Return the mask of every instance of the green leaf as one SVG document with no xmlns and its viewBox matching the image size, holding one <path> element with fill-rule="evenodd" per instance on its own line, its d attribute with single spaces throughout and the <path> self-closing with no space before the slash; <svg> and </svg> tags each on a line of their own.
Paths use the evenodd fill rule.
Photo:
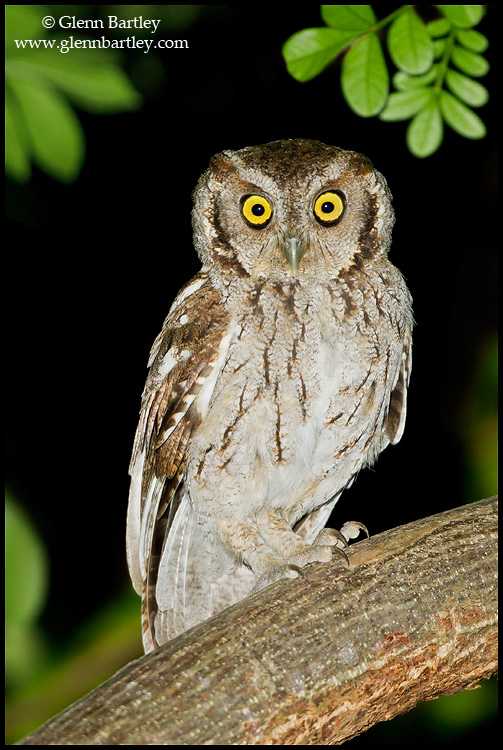
<svg viewBox="0 0 503 750">
<path fill-rule="evenodd" d="M 448 92 L 442 91 L 441 93 L 440 102 L 442 114 L 446 122 L 451 128 L 464 137 L 472 139 L 478 139 L 483 138 L 486 134 L 486 128 L 482 120 L 469 108 Z"/>
<path fill-rule="evenodd" d="M 419 158 L 424 158 L 435 152 L 439 147 L 443 139 L 443 125 L 441 113 L 437 102 L 432 100 L 426 107 L 413 118 L 407 130 L 406 140 L 408 147 L 412 154 Z"/>
<path fill-rule="evenodd" d="M 409 119 L 426 106 L 432 95 L 431 89 L 422 88 L 420 89 L 415 88 L 407 91 L 391 93 L 385 107 L 380 114 L 379 118 L 384 121 L 396 121 Z"/>
<path fill-rule="evenodd" d="M 30 625 L 36 620 L 42 608 L 46 596 L 48 579 L 47 561 L 44 548 L 28 517 L 16 503 L 7 495 L 5 505 L 5 558 L 6 580 L 6 622 L 10 625 Z"/>
<path fill-rule="evenodd" d="M 301 30 L 290 37 L 283 46 L 282 52 L 290 75 L 297 80 L 302 82 L 312 79 L 322 71 L 355 37 L 353 32 L 340 32 L 331 28 L 311 28 Z"/>
<path fill-rule="evenodd" d="M 17 692 L 38 676 L 46 663 L 45 658 L 46 651 L 36 623 L 45 604 L 48 586 L 48 567 L 45 549 L 29 517 L 6 491 L 5 506 L 5 655 L 5 666 L 6 680 L 9 687 Z"/>
<path fill-rule="evenodd" d="M 400 14 L 392 24 L 388 34 L 388 47 L 390 55 L 397 67 L 411 74 L 420 74 L 426 72 L 432 64 L 434 51 L 432 41 L 425 25 L 412 7 L 406 12 Z"/>
<path fill-rule="evenodd" d="M 50 175 L 64 182 L 72 181 L 78 176 L 84 157 L 84 137 L 80 123 L 67 101 L 59 92 L 62 92 L 81 108 L 96 113 L 108 113 L 137 109 L 141 103 L 141 98 L 117 63 L 117 57 L 112 50 L 81 48 L 76 55 L 63 55 L 60 51 L 61 36 L 51 34 L 53 48 L 17 48 L 13 40 L 47 36 L 41 20 L 52 12 L 49 6 L 6 6 L 6 85 L 12 95 L 10 101 L 6 103 L 6 172 L 19 181 L 26 181 L 29 176 L 29 156 Z M 72 41 L 88 43 L 89 38 L 72 35 Z"/>
<path fill-rule="evenodd" d="M 482 53 L 487 49 L 489 42 L 486 36 L 479 32 L 473 29 L 461 29 L 457 31 L 456 37 L 460 44 L 469 49 L 475 52 Z"/>
<path fill-rule="evenodd" d="M 75 114 L 58 92 L 44 86 L 43 82 L 34 78 L 30 79 L 22 79 L 10 78 L 9 84 L 20 106 L 26 125 L 34 160 L 41 169 L 59 181 L 66 182 L 74 181 L 79 173 L 84 159 L 85 145 L 84 137 L 80 123 Z"/>
<path fill-rule="evenodd" d="M 131 84 L 125 73 L 118 67 L 106 67 L 75 70 L 69 66 L 65 71 L 55 71 L 48 72 L 47 77 L 71 98 L 76 105 L 87 111 L 97 113 L 108 113 L 137 110 L 141 104 L 142 99 Z"/>
<path fill-rule="evenodd" d="M 335 28 L 340 31 L 348 31 L 353 32 L 354 36 L 358 36 L 367 31 L 376 24 L 376 17 L 371 5 L 321 5 L 321 14 L 324 22 L 329 26 Z"/>
<path fill-rule="evenodd" d="M 388 72 L 381 45 L 377 34 L 370 34 L 357 42 L 344 57 L 342 68 L 341 83 L 344 96 L 350 107 L 360 116 L 372 116 L 378 114 L 385 104 L 389 89 L 389 81 Z"/>
<path fill-rule="evenodd" d="M 450 22 L 445 18 L 440 18 L 432 21 L 428 23 L 426 27 L 429 34 L 431 38 L 437 38 L 445 36 L 450 32 L 451 26 Z"/>
<path fill-rule="evenodd" d="M 449 68 L 446 72 L 446 84 L 453 94 L 467 104 L 474 107 L 479 107 L 485 105 L 489 98 L 489 92 L 483 85 L 469 77 L 463 75 Z"/>
<path fill-rule="evenodd" d="M 416 76 L 412 76 L 402 71 L 395 73 L 393 77 L 393 84 L 395 88 L 401 91 L 404 91 L 415 88 L 423 88 L 429 85 L 435 81 L 438 71 L 438 65 L 433 65 L 427 73 Z"/>
<path fill-rule="evenodd" d="M 454 64 L 463 72 L 473 77 L 481 77 L 487 74 L 490 66 L 487 60 L 482 56 L 473 51 L 467 50 L 459 46 L 455 45 L 452 52 L 451 59 Z"/>
<path fill-rule="evenodd" d="M 443 57 L 446 49 L 447 42 L 447 38 L 440 38 L 435 40 L 433 45 L 434 49 L 434 60 L 438 60 Z"/>
<path fill-rule="evenodd" d="M 483 17 L 483 5 L 437 5 L 436 7 L 453 23 L 464 28 L 468 28 L 477 25 Z"/>
<path fill-rule="evenodd" d="M 5 5 L 5 48 L 10 52 L 17 49 L 15 43 L 14 39 L 26 39 L 41 38 L 47 36 L 42 25 L 42 20 L 50 11 L 46 6 L 24 5 Z"/>
<path fill-rule="evenodd" d="M 15 99 L 6 90 L 5 103 L 5 168 L 6 172 L 11 178 L 20 183 L 26 183 L 30 177 L 30 158 L 29 147 L 24 136 L 22 117 Z"/>
<path fill-rule="evenodd" d="M 76 105 L 85 110 L 96 113 L 109 113 L 136 110 L 141 104 L 142 100 L 123 71 L 117 66 L 108 62 L 110 58 L 108 55 L 91 55 L 92 62 L 88 62 L 89 58 L 79 55 L 68 61 L 68 55 L 54 54 L 54 50 L 38 50 L 27 60 L 16 60 L 11 62 L 9 70 L 20 77 L 35 76 L 42 76 L 69 97 Z M 96 53 L 104 50 L 95 50 Z"/>
</svg>

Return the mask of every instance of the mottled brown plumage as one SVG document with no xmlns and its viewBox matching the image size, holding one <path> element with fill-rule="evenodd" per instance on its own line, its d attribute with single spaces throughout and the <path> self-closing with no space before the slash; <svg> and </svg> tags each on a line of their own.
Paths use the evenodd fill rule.
<svg viewBox="0 0 503 750">
<path fill-rule="evenodd" d="M 144 644 L 148 651 L 275 579 L 297 575 L 298 569 L 313 561 L 328 561 L 339 540 L 337 533 L 323 529 L 337 499 L 362 467 L 372 464 L 386 446 L 399 440 L 403 431 L 410 366 L 412 319 L 410 297 L 401 274 L 387 259 L 393 221 L 391 198 L 385 181 L 365 156 L 299 138 L 215 155 L 194 192 L 194 240 L 203 268 L 179 293 L 152 350 L 130 470 L 132 478 L 128 518 L 128 562 L 135 587 L 143 600 Z"/>
</svg>

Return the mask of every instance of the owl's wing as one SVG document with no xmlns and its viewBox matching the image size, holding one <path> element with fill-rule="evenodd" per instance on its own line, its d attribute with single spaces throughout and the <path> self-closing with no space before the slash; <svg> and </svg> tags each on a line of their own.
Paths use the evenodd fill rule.
<svg viewBox="0 0 503 750">
<path fill-rule="evenodd" d="M 410 333 L 406 333 L 403 348 L 401 365 L 398 372 L 397 379 L 391 394 L 388 413 L 383 426 L 385 435 L 388 441 L 392 444 L 398 443 L 402 437 L 405 425 L 407 406 L 407 394 L 412 364 L 412 341 Z"/>
<path fill-rule="evenodd" d="M 162 545 L 175 516 L 180 500 L 180 492 L 188 445 L 191 435 L 203 416 L 211 395 L 207 386 L 203 399 L 196 400 L 206 382 L 210 387 L 215 378 L 210 377 L 222 352 L 222 342 L 228 338 L 227 322 L 223 313 L 219 295 L 204 272 L 199 272 L 179 293 L 152 348 L 149 361 L 150 368 L 142 398 L 140 417 L 135 439 L 130 467 L 131 482 L 127 521 L 127 555 L 129 570 L 135 589 L 143 597 L 144 615 L 144 637 L 147 645 L 152 619 L 156 612 L 149 612 L 149 601 L 155 603 L 155 586 Z"/>
</svg>

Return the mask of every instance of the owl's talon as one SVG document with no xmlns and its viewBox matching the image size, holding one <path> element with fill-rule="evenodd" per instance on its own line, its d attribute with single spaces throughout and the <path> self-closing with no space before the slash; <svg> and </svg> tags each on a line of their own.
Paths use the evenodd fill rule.
<svg viewBox="0 0 503 750">
<path fill-rule="evenodd" d="M 288 564 L 287 566 L 290 570 L 295 571 L 297 572 L 297 576 L 287 576 L 290 577 L 295 578 L 300 576 L 301 577 L 305 578 L 306 576 L 304 572 L 300 566 L 293 564 Z"/>
<path fill-rule="evenodd" d="M 341 556 L 343 557 L 348 568 L 350 565 L 349 559 L 346 553 L 343 549 L 338 546 L 336 546 L 332 549 L 336 552 Z"/>
<path fill-rule="evenodd" d="M 333 546 L 341 548 L 341 543 L 344 548 L 349 547 L 346 537 L 339 530 L 330 528 L 323 528 L 318 534 L 313 543 L 314 547 L 323 546 Z"/>
<path fill-rule="evenodd" d="M 360 535 L 360 531 L 363 531 L 369 540 L 370 536 L 367 527 L 363 523 L 356 521 L 350 521 L 345 523 L 341 529 L 341 533 L 344 538 L 349 542 L 350 539 L 356 539 Z"/>
</svg>

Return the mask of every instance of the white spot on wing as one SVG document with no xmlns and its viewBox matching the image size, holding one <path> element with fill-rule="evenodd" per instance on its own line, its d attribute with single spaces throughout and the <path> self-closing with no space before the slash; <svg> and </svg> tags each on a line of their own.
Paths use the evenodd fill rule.
<svg viewBox="0 0 503 750">
<path fill-rule="evenodd" d="M 159 447 L 167 440 L 186 413 L 195 399 L 195 394 L 191 394 L 191 395 L 184 398 L 185 407 L 185 411 L 176 413 L 172 418 L 174 420 L 174 424 L 167 429 L 159 437 L 156 446 Z"/>
<path fill-rule="evenodd" d="M 170 314 L 175 310 L 192 294 L 201 288 L 202 285 L 207 281 L 206 277 L 201 277 L 196 279 L 193 283 L 188 286 L 183 290 L 180 293 L 175 299 L 171 309 Z"/>
<path fill-rule="evenodd" d="M 202 417 L 206 412 L 207 408 L 214 389 L 217 378 L 224 363 L 227 356 L 228 350 L 235 331 L 234 327 L 230 332 L 223 337 L 219 346 L 219 353 L 217 359 L 214 364 L 211 374 L 206 379 L 202 388 L 198 395 L 197 402 L 197 408 Z"/>
<path fill-rule="evenodd" d="M 179 355 L 173 349 L 169 349 L 164 356 L 159 365 L 158 369 L 158 373 L 161 378 L 165 378 L 179 361 Z"/>
<path fill-rule="evenodd" d="M 179 362 L 185 361 L 189 358 L 191 353 L 187 348 L 180 351 L 172 348 L 168 350 L 159 364 L 158 367 L 156 379 L 158 382 L 166 377 Z"/>
</svg>

